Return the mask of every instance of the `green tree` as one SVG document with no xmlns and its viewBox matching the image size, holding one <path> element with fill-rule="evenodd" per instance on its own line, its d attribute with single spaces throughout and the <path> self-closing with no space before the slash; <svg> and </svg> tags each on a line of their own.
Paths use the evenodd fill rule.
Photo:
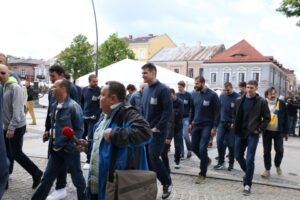
<svg viewBox="0 0 300 200">
<path fill-rule="evenodd" d="M 92 45 L 87 41 L 87 37 L 81 34 L 80 34 L 75 37 L 71 43 L 71 45 L 61 52 L 57 61 L 56 62 L 62 66 L 63 68 L 64 66 L 65 71 L 71 74 L 74 80 L 94 70 L 93 57 L 93 45 Z"/>
<path fill-rule="evenodd" d="M 300 15 L 300 1 L 298 0 L 283 0 L 281 3 L 280 7 L 277 9 L 276 10 L 282 13 L 288 17 L 299 17 Z M 297 23 L 297 26 L 300 26 L 300 19 Z"/>
<path fill-rule="evenodd" d="M 125 39 L 121 38 L 118 38 L 118 33 L 113 33 L 115 34 L 110 35 L 108 39 L 99 47 L 99 66 L 102 68 L 114 63 L 115 63 L 126 58 L 134 59 L 135 56 L 132 50 L 128 48 L 128 44 L 126 43 Z"/>
</svg>

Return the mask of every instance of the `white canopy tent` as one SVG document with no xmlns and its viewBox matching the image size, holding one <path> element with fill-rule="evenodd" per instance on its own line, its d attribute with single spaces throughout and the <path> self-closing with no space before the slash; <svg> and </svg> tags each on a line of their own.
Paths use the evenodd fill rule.
<svg viewBox="0 0 300 200">
<path fill-rule="evenodd" d="M 123 60 L 98 70 L 99 86 L 104 86 L 105 82 L 113 80 L 123 83 L 125 87 L 129 84 L 134 84 L 138 88 L 139 84 L 143 81 L 141 71 L 142 73 L 141 67 L 147 62 L 143 62 L 129 59 L 125 59 Z M 194 79 L 187 77 L 164 68 L 156 65 L 157 69 L 157 79 L 171 88 L 177 89 L 177 83 L 182 80 L 186 82 L 186 91 L 192 91 L 194 84 Z M 90 74 L 95 74 L 92 72 L 81 77 L 77 79 L 77 84 L 82 87 L 87 86 L 88 84 L 88 78 Z"/>
</svg>

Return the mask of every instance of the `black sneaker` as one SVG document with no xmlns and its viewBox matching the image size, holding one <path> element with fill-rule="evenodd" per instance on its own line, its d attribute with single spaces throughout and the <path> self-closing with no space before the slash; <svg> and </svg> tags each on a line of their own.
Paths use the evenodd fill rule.
<svg viewBox="0 0 300 200">
<path fill-rule="evenodd" d="M 214 166 L 214 169 L 217 170 L 223 170 L 225 168 L 224 164 L 218 164 Z"/>
<path fill-rule="evenodd" d="M 167 199 L 170 195 L 172 191 L 172 184 L 168 185 L 164 185 L 163 187 L 163 190 L 162 199 Z"/>
<path fill-rule="evenodd" d="M 6 191 L 9 187 L 9 184 L 8 179 L 6 185 L 5 189 Z"/>
<path fill-rule="evenodd" d="M 188 151 L 187 156 L 187 158 L 190 158 L 192 156 L 192 152 L 190 151 Z"/>
<path fill-rule="evenodd" d="M 231 163 L 229 163 L 229 165 L 227 169 L 229 171 L 231 171 L 232 170 L 234 165 Z"/>
<path fill-rule="evenodd" d="M 251 193 L 251 187 L 249 185 L 245 185 L 244 188 L 243 193 L 245 196 L 249 196 Z"/>
<path fill-rule="evenodd" d="M 40 184 L 42 176 L 43 176 L 43 172 L 41 171 L 40 171 L 39 175 L 33 178 L 32 190 L 33 189 L 34 189 Z"/>
<path fill-rule="evenodd" d="M 212 161 L 208 156 L 208 166 L 211 165 Z"/>
</svg>

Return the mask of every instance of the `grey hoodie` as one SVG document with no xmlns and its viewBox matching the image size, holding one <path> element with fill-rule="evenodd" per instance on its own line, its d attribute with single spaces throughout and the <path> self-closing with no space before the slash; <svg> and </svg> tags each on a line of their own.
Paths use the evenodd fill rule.
<svg viewBox="0 0 300 200">
<path fill-rule="evenodd" d="M 15 78 L 11 77 L 10 77 L 8 81 L 3 85 L 3 118 L 4 130 L 10 130 L 14 131 L 17 127 L 18 128 L 22 127 L 26 125 L 26 120 L 24 112 L 24 108 L 23 91 L 21 87 L 17 82 Z"/>
</svg>

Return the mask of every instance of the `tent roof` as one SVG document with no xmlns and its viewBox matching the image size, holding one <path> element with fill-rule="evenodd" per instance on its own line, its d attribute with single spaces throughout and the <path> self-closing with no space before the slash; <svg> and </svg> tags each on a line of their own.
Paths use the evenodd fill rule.
<svg viewBox="0 0 300 200">
<path fill-rule="evenodd" d="M 125 59 L 123 60 L 98 70 L 99 86 L 104 86 L 105 82 L 113 80 L 123 83 L 125 87 L 129 84 L 133 84 L 137 86 L 143 81 L 141 71 L 141 67 L 147 62 L 143 62 L 129 59 Z M 194 81 L 193 79 L 177 73 L 156 65 L 157 69 L 157 79 L 161 82 L 167 85 L 171 88 L 177 89 L 177 83 L 182 80 L 186 82 L 187 87 L 185 88 L 189 91 L 193 90 Z M 77 79 L 77 84 L 82 87 L 87 86 L 88 84 L 88 78 L 90 74 L 95 74 L 92 72 Z"/>
</svg>

